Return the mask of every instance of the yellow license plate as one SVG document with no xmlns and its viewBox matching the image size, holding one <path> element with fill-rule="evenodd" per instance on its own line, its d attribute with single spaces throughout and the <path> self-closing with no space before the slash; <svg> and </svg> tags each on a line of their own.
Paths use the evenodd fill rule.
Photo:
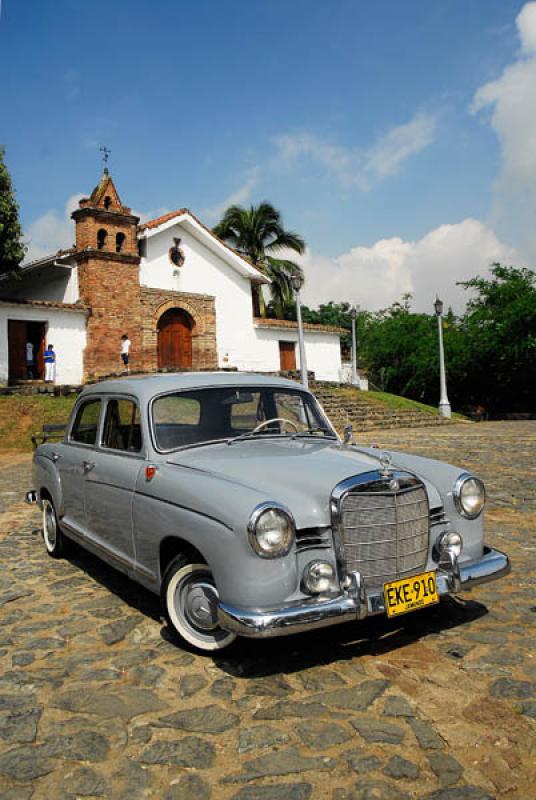
<svg viewBox="0 0 536 800">
<path fill-rule="evenodd" d="M 387 614 L 390 617 L 420 609 L 428 605 L 439 602 L 436 584 L 436 573 L 432 571 L 404 579 L 390 582 L 384 584 L 384 597 Z"/>
</svg>

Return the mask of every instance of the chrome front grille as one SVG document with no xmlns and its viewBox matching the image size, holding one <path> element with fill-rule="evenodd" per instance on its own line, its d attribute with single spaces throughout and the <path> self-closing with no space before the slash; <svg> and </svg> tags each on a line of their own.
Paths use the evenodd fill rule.
<svg viewBox="0 0 536 800">
<path fill-rule="evenodd" d="M 429 511 L 426 490 L 420 482 L 414 479 L 399 483 L 400 490 L 391 490 L 387 481 L 379 476 L 377 480 L 355 487 L 342 495 L 339 512 L 339 534 L 341 538 L 341 554 L 345 571 L 359 571 L 367 586 L 376 586 L 386 581 L 393 580 L 423 569 L 426 563 L 429 543 Z"/>
</svg>

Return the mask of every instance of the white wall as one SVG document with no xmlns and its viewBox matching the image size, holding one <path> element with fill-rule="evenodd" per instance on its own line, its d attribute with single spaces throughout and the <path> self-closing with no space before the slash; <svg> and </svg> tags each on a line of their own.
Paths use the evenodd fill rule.
<svg viewBox="0 0 536 800">
<path fill-rule="evenodd" d="M 280 371 L 279 340 L 297 341 L 297 329 L 267 329 L 255 326 L 253 318 L 250 279 L 242 276 L 221 258 L 210 250 L 181 225 L 178 224 L 147 239 L 147 256 L 142 259 L 140 267 L 140 282 L 145 286 L 167 290 L 215 296 L 217 349 L 219 367 L 234 367 L 242 371 Z M 318 380 L 339 381 L 341 364 L 339 336 L 327 333 L 305 331 L 307 365 L 309 370 L 314 371 Z M 179 268 L 172 266 L 168 256 L 169 249 L 173 244 L 173 237 L 180 237 L 185 257 L 185 264 Z M 296 347 L 296 361 L 299 369 L 299 353 Z"/>
<path fill-rule="evenodd" d="M 305 330 L 305 348 L 308 371 L 314 372 L 317 380 L 338 382 L 340 379 L 341 361 L 339 336 L 323 332 L 316 332 Z M 243 367 L 236 364 L 230 364 L 241 369 L 248 369 L 262 371 L 279 371 L 280 367 L 279 341 L 290 341 L 295 342 L 296 362 L 297 369 L 301 368 L 297 329 L 290 329 L 264 328 L 258 325 L 255 329 L 256 338 L 254 351 L 250 355 L 250 362 Z"/>
<path fill-rule="evenodd" d="M 78 277 L 78 271 L 76 266 L 63 275 L 47 280 L 45 270 L 39 274 L 37 280 L 34 276 L 32 283 L 23 284 L 20 288 L 13 287 L 13 290 L 9 292 L 10 299 L 40 300 L 44 301 L 70 303 L 75 303 L 79 300 Z"/>
<path fill-rule="evenodd" d="M 8 320 L 21 320 L 47 323 L 46 341 L 53 343 L 56 354 L 56 384 L 81 384 L 83 377 L 83 352 L 86 346 L 86 314 L 81 312 L 49 308 L 43 308 L 0 303 L 0 383 L 7 383 L 9 363 L 8 354 Z"/>
</svg>

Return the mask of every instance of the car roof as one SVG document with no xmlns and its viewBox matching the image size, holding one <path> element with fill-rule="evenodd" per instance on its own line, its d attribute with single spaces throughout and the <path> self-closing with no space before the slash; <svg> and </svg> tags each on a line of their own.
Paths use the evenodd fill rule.
<svg viewBox="0 0 536 800">
<path fill-rule="evenodd" d="M 154 375 L 127 376 L 122 378 L 105 380 L 85 387 L 82 393 L 84 397 L 95 394 L 133 394 L 141 400 L 148 400 L 156 395 L 167 392 L 201 388 L 234 387 L 246 386 L 251 387 L 259 387 L 268 386 L 297 389 L 305 389 L 295 381 L 274 376 L 223 371 L 208 372 L 169 373 Z"/>
</svg>

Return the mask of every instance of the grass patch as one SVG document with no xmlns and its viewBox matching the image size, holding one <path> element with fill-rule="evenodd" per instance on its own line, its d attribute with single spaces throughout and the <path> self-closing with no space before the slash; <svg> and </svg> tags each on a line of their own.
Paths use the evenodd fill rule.
<svg viewBox="0 0 536 800">
<path fill-rule="evenodd" d="M 438 416 L 438 409 L 436 408 L 411 399 L 383 392 L 375 391 L 369 391 L 370 398 L 379 402 L 390 408 L 401 409 L 417 410 Z M 451 417 L 460 420 L 466 420 L 465 416 L 457 412 L 453 412 Z"/>
<path fill-rule="evenodd" d="M 348 387 L 341 387 L 330 390 L 348 400 L 355 398 L 361 403 L 367 403 L 371 405 L 380 405 L 393 410 L 404 410 L 417 411 L 432 415 L 437 418 L 438 412 L 438 408 L 411 399 L 381 391 L 363 391 L 356 388 Z M 465 416 L 456 412 L 452 412 L 452 418 L 461 421 L 468 421 Z"/>
<path fill-rule="evenodd" d="M 77 396 L 73 394 L 66 397 L 59 397 L 46 395 L 26 396 L 17 395 L 0 397 L 0 449 L 15 449 L 23 451 L 32 451 L 31 437 L 32 433 L 40 431 L 43 424 L 67 422 Z"/>
</svg>

